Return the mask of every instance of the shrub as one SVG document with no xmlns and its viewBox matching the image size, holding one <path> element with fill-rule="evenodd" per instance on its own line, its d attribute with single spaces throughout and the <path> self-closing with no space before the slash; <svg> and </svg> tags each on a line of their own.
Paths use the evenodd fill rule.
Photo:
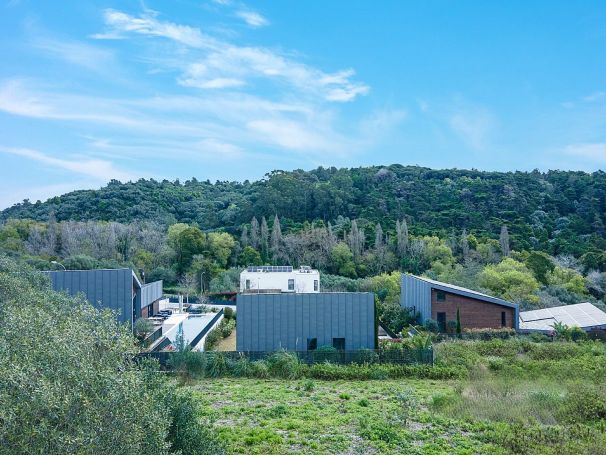
<svg viewBox="0 0 606 455">
<path fill-rule="evenodd" d="M 379 361 L 379 355 L 375 352 L 373 350 L 367 349 L 360 349 L 358 352 L 358 357 L 357 362 L 360 363 L 373 364 Z"/>
<path fill-rule="evenodd" d="M 153 331 L 154 327 L 153 323 L 148 319 L 139 317 L 135 322 L 133 329 L 135 336 L 141 340 L 145 338 L 147 334 L 151 333 Z"/>
<path fill-rule="evenodd" d="M 266 362 L 271 376 L 288 379 L 295 379 L 300 376 L 300 367 L 301 365 L 296 354 L 288 353 L 284 351 L 278 351 L 267 358 Z"/>
<path fill-rule="evenodd" d="M 208 424 L 202 425 L 198 420 L 201 411 L 196 401 L 189 394 L 181 393 L 169 398 L 171 399 L 166 401 L 171 410 L 172 417 L 167 438 L 171 445 L 172 453 L 179 453 L 195 455 L 223 455 L 225 451 L 216 434 Z"/>
<path fill-rule="evenodd" d="M 230 320 L 233 319 L 234 313 L 235 313 L 233 309 L 230 307 L 225 307 L 224 310 L 224 317 L 226 320 Z"/>
<path fill-rule="evenodd" d="M 188 350 L 172 353 L 168 361 L 168 367 L 175 371 L 182 379 L 196 379 L 204 376 L 206 371 L 207 363 L 207 357 L 202 353 Z"/>
<path fill-rule="evenodd" d="M 303 390 L 305 390 L 307 392 L 311 392 L 314 390 L 315 386 L 314 382 L 310 380 L 306 380 L 303 384 Z"/>
<path fill-rule="evenodd" d="M 428 331 L 434 333 L 438 333 L 439 329 L 439 325 L 438 325 L 437 321 L 436 321 L 432 319 L 427 319 L 424 324 L 424 328 Z"/>
<path fill-rule="evenodd" d="M 589 421 L 597 421 L 606 419 L 606 387 L 583 382 L 570 384 L 569 386 L 565 404 L 561 411 L 560 418 L 564 421 L 572 423 L 581 423 Z"/>
<path fill-rule="evenodd" d="M 225 356 L 222 352 L 210 352 L 206 354 L 207 358 L 206 371 L 209 377 L 213 377 L 214 378 L 223 376 L 228 373 L 228 367 Z"/>
</svg>

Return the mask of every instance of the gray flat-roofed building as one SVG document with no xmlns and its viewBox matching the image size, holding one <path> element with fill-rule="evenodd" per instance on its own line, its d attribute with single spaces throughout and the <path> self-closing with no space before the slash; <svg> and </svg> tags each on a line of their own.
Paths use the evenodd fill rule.
<svg viewBox="0 0 606 455">
<path fill-rule="evenodd" d="M 121 269 L 108 269 L 53 271 L 47 272 L 51 280 L 52 288 L 56 291 L 64 291 L 71 295 L 83 294 L 88 301 L 98 308 L 108 308 L 115 312 L 119 321 L 131 325 L 139 316 L 147 317 L 157 312 L 158 302 L 162 296 L 162 280 L 142 285 L 133 271 L 127 268 Z"/>
<path fill-rule="evenodd" d="M 238 294 L 237 302 L 236 350 L 241 351 L 274 351 L 282 349 L 293 351 L 303 351 L 316 349 L 322 346 L 331 346 L 345 350 L 355 350 L 363 348 L 375 349 L 375 314 L 374 295 L 370 293 L 315 293 L 297 294 L 275 293 L 273 294 Z"/>
</svg>

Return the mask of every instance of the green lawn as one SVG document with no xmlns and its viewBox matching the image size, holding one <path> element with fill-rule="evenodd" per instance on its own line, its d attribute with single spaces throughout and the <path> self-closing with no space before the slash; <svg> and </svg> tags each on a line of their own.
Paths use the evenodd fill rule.
<svg viewBox="0 0 606 455">
<path fill-rule="evenodd" d="M 448 382 L 411 380 L 355 381 L 266 380 L 221 378 L 201 380 L 190 388 L 203 405 L 205 417 L 210 418 L 226 442 L 231 453 L 263 454 L 312 453 L 356 454 L 390 454 L 394 453 L 425 454 L 451 453 L 456 454 L 487 453 L 485 454 L 507 453 L 482 439 L 487 425 L 454 420 L 429 411 L 427 405 L 435 393 L 447 394 L 453 392 L 453 384 Z"/>
</svg>

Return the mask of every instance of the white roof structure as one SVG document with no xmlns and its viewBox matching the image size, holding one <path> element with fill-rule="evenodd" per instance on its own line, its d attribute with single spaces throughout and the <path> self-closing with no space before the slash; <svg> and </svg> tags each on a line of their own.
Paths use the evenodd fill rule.
<svg viewBox="0 0 606 455">
<path fill-rule="evenodd" d="M 559 322 L 571 327 L 576 326 L 581 328 L 587 331 L 595 328 L 606 329 L 606 313 L 602 311 L 590 303 L 586 302 L 584 303 L 520 312 L 520 320 L 519 329 L 523 331 L 529 331 L 552 332 L 554 323 Z"/>
</svg>

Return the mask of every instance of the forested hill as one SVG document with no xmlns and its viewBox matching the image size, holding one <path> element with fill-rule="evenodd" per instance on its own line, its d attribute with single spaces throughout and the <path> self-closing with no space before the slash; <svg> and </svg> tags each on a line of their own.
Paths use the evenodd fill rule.
<svg viewBox="0 0 606 455">
<path fill-rule="evenodd" d="M 286 229 L 296 228 L 305 221 L 320 220 L 335 222 L 341 217 L 381 224 L 389 230 L 393 230 L 396 220 L 406 217 L 412 232 L 418 235 L 432 233 L 444 235 L 464 229 L 478 236 L 497 237 L 502 224 L 508 226 L 514 248 L 550 250 L 553 254 L 564 252 L 578 254 L 592 246 L 604 250 L 606 215 L 606 173 L 601 171 L 592 174 L 568 171 L 532 172 L 484 172 L 473 170 L 436 170 L 411 166 L 392 165 L 348 169 L 320 168 L 310 171 L 296 170 L 292 172 L 275 171 L 256 182 L 217 182 L 190 180 L 184 183 L 167 181 L 143 180 L 132 183 L 111 182 L 103 189 L 75 191 L 42 203 L 25 201 L 1 212 L 0 220 L 23 217 L 46 222 L 52 213 L 57 220 L 103 220 L 125 222 L 137 220 L 153 220 L 168 224 L 176 222 L 196 223 L 203 229 L 223 229 L 235 233 L 254 216 L 270 218 L 278 213 Z"/>
</svg>

